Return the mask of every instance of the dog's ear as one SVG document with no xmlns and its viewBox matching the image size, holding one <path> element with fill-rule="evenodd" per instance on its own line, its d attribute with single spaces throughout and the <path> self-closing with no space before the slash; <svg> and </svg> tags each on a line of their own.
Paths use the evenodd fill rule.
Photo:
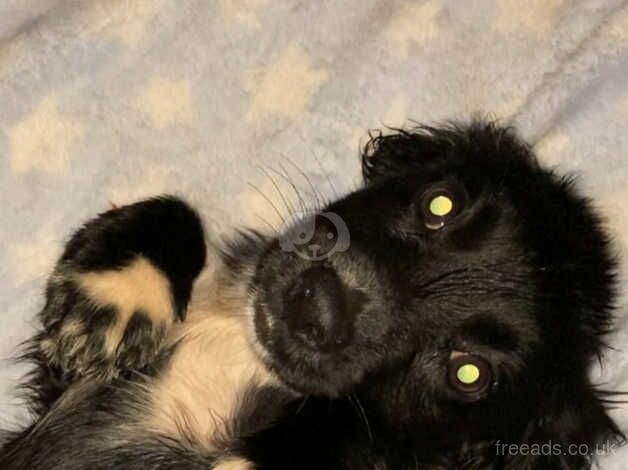
<svg viewBox="0 0 628 470">
<path fill-rule="evenodd" d="M 408 131 L 395 129 L 393 134 L 384 135 L 381 131 L 373 131 L 369 132 L 370 139 L 364 147 L 362 154 L 362 171 L 364 182 L 368 185 L 374 182 L 396 176 L 424 170 L 429 166 L 436 166 L 445 156 L 451 146 L 438 136 L 444 131 L 424 127 Z"/>
<path fill-rule="evenodd" d="M 452 122 L 437 127 L 419 126 L 409 130 L 391 129 L 392 133 L 385 135 L 379 131 L 369 132 L 370 139 L 365 146 L 362 153 L 362 171 L 365 184 L 369 185 L 379 180 L 411 173 L 425 173 L 441 168 L 445 162 L 451 169 L 472 158 L 477 163 L 498 157 L 502 163 L 499 167 L 503 173 L 503 161 L 523 163 L 527 165 L 536 163 L 526 144 L 518 139 L 512 129 L 476 119 L 467 124 Z"/>
<path fill-rule="evenodd" d="M 625 437 L 614 421 L 608 416 L 603 401 L 589 385 L 586 392 L 577 394 L 572 390 L 566 390 L 562 394 L 544 402 L 542 417 L 530 424 L 523 442 L 529 443 L 526 452 L 515 452 L 507 458 L 509 465 L 505 468 L 579 469 L 590 469 L 597 459 L 611 452 L 617 447 L 625 443 Z"/>
</svg>

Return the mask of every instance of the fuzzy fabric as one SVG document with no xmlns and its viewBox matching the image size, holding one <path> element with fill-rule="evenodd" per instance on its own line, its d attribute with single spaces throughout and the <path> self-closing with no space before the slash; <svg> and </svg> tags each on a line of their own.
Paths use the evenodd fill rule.
<svg viewBox="0 0 628 470">
<path fill-rule="evenodd" d="M 237 226 L 277 226 L 285 213 L 350 190 L 359 183 L 358 149 L 371 127 L 402 126 L 410 119 L 431 123 L 449 118 L 465 119 L 477 112 L 517 126 L 546 164 L 581 175 L 581 185 L 608 218 L 622 262 L 622 298 L 613 349 L 593 375 L 608 388 L 628 388 L 628 309 L 627 304 L 628 210 L 628 5 L 626 0 L 409 0 L 304 0 L 3 0 L 0 5 L 0 329 L 1 333 L 0 418 L 3 423 L 18 421 L 24 412 L 13 398 L 12 388 L 25 369 L 10 362 L 17 344 L 31 333 L 34 315 L 42 305 L 43 284 L 66 238 L 82 221 L 110 207 L 164 192 L 181 194 L 200 208 L 210 232 L 217 236 Z M 628 448 L 613 452 L 603 460 L 604 469 L 628 469 Z M 618 409 L 614 415 L 628 430 L 628 412 Z"/>
</svg>

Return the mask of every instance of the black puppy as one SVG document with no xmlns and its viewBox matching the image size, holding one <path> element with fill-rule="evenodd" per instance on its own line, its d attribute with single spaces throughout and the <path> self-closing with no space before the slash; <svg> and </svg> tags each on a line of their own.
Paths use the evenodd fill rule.
<svg viewBox="0 0 628 470">
<path fill-rule="evenodd" d="M 425 127 L 371 139 L 362 156 L 364 187 L 301 220 L 274 237 L 247 232 L 207 256 L 202 226 L 195 212 L 178 199 L 163 197 L 112 210 L 87 223 L 70 241 L 48 284 L 41 331 L 30 343 L 28 355 L 36 367 L 27 385 L 36 421 L 26 429 L 8 436 L 0 453 L 1 469 L 343 469 L 590 469 L 597 446 L 623 442 L 623 435 L 604 410 L 607 396 L 593 387 L 587 374 L 590 363 L 604 351 L 604 336 L 611 327 L 615 294 L 614 263 L 598 217 L 569 181 L 539 167 L 529 148 L 506 129 L 478 122 L 467 126 Z"/>
</svg>

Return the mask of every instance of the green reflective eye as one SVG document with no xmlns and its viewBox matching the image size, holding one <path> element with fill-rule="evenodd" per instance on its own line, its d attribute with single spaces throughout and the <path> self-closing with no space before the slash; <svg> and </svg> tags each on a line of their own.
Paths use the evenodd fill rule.
<svg viewBox="0 0 628 470">
<path fill-rule="evenodd" d="M 466 385 L 470 385 L 475 383 L 480 379 L 481 373 L 479 367 L 474 364 L 465 364 L 458 368 L 456 375 L 458 380 L 462 383 Z"/>
<path fill-rule="evenodd" d="M 440 195 L 435 197 L 430 201 L 429 206 L 429 210 L 431 214 L 437 216 L 442 217 L 447 215 L 451 213 L 453 209 L 453 201 L 448 197 L 444 195 Z"/>
<path fill-rule="evenodd" d="M 418 215 L 423 222 L 426 228 L 430 230 L 439 230 L 448 224 L 455 220 L 456 216 L 463 210 L 467 201 L 467 195 L 462 186 L 449 182 L 442 182 L 429 187 L 420 194 L 420 198 L 418 202 Z"/>
<path fill-rule="evenodd" d="M 493 372 L 490 363 L 484 358 L 476 354 L 465 353 L 458 351 L 452 351 L 449 361 L 447 374 L 449 385 L 458 393 L 457 398 L 463 401 L 469 402 L 476 401 L 483 398 L 491 388 L 495 382 L 493 378 Z"/>
</svg>

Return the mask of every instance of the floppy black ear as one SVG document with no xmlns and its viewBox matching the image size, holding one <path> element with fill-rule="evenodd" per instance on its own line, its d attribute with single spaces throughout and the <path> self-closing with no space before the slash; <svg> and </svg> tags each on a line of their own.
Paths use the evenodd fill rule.
<svg viewBox="0 0 628 470">
<path fill-rule="evenodd" d="M 437 135 L 444 131 L 425 127 L 421 127 L 410 131 L 395 129 L 393 134 L 385 135 L 380 131 L 373 131 L 369 133 L 370 139 L 365 146 L 362 153 L 362 172 L 364 181 L 367 185 L 379 180 L 417 171 L 425 170 L 425 166 L 436 165 L 447 153 L 449 145 Z"/>
<path fill-rule="evenodd" d="M 380 131 L 370 131 L 370 139 L 362 151 L 362 170 L 364 181 L 367 185 L 382 179 L 410 173 L 431 171 L 441 166 L 445 161 L 455 167 L 457 162 L 462 163 L 471 157 L 478 161 L 495 157 L 532 163 L 533 159 L 528 147 L 518 139 L 511 128 L 500 127 L 494 123 L 474 120 L 469 123 L 450 122 L 438 127 L 418 126 L 410 130 L 392 129 L 393 133 L 385 135 Z"/>
<path fill-rule="evenodd" d="M 526 437 L 521 441 L 529 443 L 526 452 L 518 451 L 508 454 L 506 468 L 545 469 L 552 470 L 575 469 L 579 470 L 590 469 L 595 462 L 604 455 L 612 452 L 625 443 L 625 437 L 614 421 L 608 415 L 602 399 L 598 397 L 595 391 L 589 387 L 585 393 L 579 394 L 566 390 L 564 394 L 546 401 L 542 417 L 534 422 L 530 423 Z"/>
</svg>

